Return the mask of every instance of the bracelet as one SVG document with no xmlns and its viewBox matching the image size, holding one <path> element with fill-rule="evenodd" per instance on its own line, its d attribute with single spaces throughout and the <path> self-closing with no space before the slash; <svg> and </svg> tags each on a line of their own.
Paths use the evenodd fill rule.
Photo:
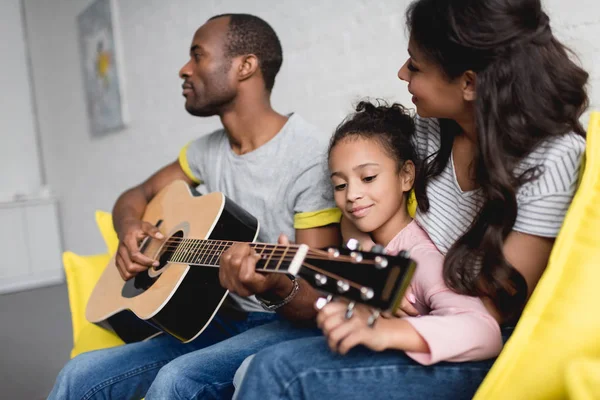
<svg viewBox="0 0 600 400">
<path fill-rule="evenodd" d="M 254 295 L 264 309 L 268 311 L 273 311 L 283 306 L 291 301 L 297 294 L 299 290 L 299 285 L 298 281 L 294 276 L 290 276 L 293 286 L 291 292 L 283 299 L 279 301 L 271 301 L 264 298 L 258 295 Z"/>
</svg>

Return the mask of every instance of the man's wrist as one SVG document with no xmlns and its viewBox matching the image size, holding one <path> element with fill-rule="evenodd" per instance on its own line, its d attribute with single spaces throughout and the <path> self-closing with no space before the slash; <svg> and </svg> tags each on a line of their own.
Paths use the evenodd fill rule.
<svg viewBox="0 0 600 400">
<path fill-rule="evenodd" d="M 115 219 L 115 223 L 113 225 L 115 229 L 115 233 L 116 233 L 119 240 L 122 240 L 127 226 L 128 225 L 136 222 L 136 219 L 131 217 L 124 217 L 119 219 Z"/>
<path fill-rule="evenodd" d="M 297 294 L 299 290 L 299 282 L 294 276 L 282 276 L 288 284 L 277 285 L 268 291 L 256 295 L 257 299 L 266 310 L 273 311 L 291 302 Z"/>
<path fill-rule="evenodd" d="M 295 278 L 284 274 L 276 274 L 277 278 L 278 278 L 273 286 L 269 289 L 264 292 L 256 295 L 266 300 L 275 302 L 280 301 L 285 298 L 290 294 L 292 290 L 294 285 L 293 280 Z"/>
</svg>

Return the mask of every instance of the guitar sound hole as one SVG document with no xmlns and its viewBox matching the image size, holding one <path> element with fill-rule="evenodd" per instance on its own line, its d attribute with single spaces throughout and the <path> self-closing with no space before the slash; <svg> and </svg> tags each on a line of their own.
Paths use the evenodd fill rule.
<svg viewBox="0 0 600 400">
<path fill-rule="evenodd" d="M 160 265 L 154 268 L 156 271 L 160 271 L 171 259 L 172 256 L 184 235 L 182 230 L 176 232 L 166 241 L 164 246 L 159 257 L 159 261 Z"/>
<path fill-rule="evenodd" d="M 152 286 L 156 280 L 160 278 L 160 275 L 156 277 L 151 277 L 147 270 L 138 274 L 133 278 L 125 282 L 122 291 L 123 297 L 130 298 L 134 297 L 142 293 Z M 159 257 L 158 257 L 160 265 L 154 268 L 155 271 L 159 271 L 164 268 L 171 259 L 184 234 L 181 230 L 174 233 L 165 243 L 161 250 Z"/>
</svg>

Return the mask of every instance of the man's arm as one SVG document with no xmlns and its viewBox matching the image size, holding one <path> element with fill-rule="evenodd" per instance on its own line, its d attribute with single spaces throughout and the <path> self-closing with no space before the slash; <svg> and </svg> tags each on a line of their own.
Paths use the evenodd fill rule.
<svg viewBox="0 0 600 400">
<path fill-rule="evenodd" d="M 227 250 L 220 258 L 219 278 L 222 286 L 239 295 L 245 297 L 257 294 L 268 300 L 276 302 L 286 298 L 291 292 L 293 288 L 293 283 L 288 277 L 282 274 L 261 274 L 255 270 L 257 259 L 256 253 L 245 243 L 236 243 Z M 298 280 L 299 284 L 299 290 L 295 297 L 287 304 L 281 307 L 277 311 L 286 317 L 293 320 L 312 320 L 316 314 L 314 303 L 318 297 L 318 292 L 302 280 Z M 337 223 L 322 227 L 305 229 L 297 237 L 298 241 L 318 248 L 339 245 L 339 228 Z M 290 244 L 287 240 L 280 237 L 279 244 Z"/>
<path fill-rule="evenodd" d="M 152 236 L 161 240 L 162 236 L 157 228 L 141 219 L 150 200 L 163 188 L 175 180 L 182 180 L 191 185 L 194 183 L 184 172 L 179 162 L 175 161 L 159 170 L 144 182 L 124 192 L 118 199 L 113 208 L 113 224 L 119 238 L 119 245 L 116 255 L 116 265 L 123 279 L 127 280 L 151 266 L 156 261 L 140 253 L 139 244 L 145 236 Z"/>
</svg>

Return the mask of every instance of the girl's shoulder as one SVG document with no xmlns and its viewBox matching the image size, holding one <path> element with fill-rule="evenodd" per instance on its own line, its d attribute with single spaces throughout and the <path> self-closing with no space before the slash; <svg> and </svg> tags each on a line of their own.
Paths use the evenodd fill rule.
<svg viewBox="0 0 600 400">
<path fill-rule="evenodd" d="M 405 250 L 409 252 L 411 258 L 418 262 L 423 262 L 426 258 L 428 262 L 439 261 L 443 263 L 443 256 L 437 248 L 423 228 L 414 220 L 409 224 L 386 246 L 386 251 L 391 254 L 396 254 L 400 251 Z"/>
</svg>

